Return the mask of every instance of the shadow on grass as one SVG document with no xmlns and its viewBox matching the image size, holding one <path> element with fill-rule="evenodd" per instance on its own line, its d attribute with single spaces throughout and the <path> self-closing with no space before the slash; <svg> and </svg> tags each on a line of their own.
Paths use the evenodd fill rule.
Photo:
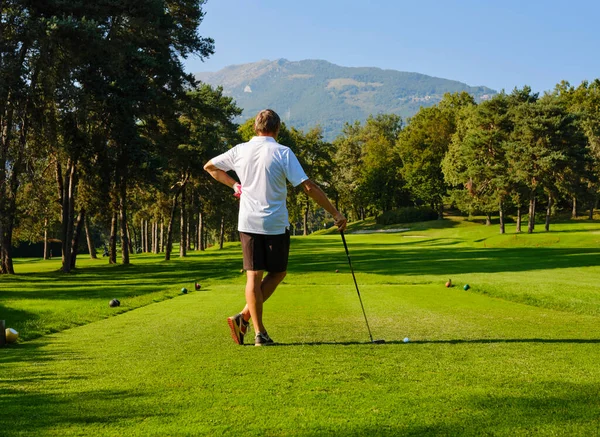
<svg viewBox="0 0 600 437">
<path fill-rule="evenodd" d="M 43 351 L 44 344 L 39 342 L 27 342 L 23 343 L 19 343 L 5 346 L 4 348 L 0 348 L 0 365 L 5 365 L 11 363 L 20 363 L 29 361 L 39 363 L 51 361 L 54 359 L 52 355 L 47 352 Z M 7 377 L 7 373 L 3 373 L 1 377 Z M 0 395 L 0 401 L 2 398 Z"/>
<path fill-rule="evenodd" d="M 582 248 L 521 247 L 517 248 L 480 248 L 450 247 L 459 243 L 455 240 L 451 241 L 431 239 L 407 242 L 392 240 L 388 243 L 372 243 L 367 238 L 348 242 L 351 259 L 355 271 L 381 275 L 440 275 L 474 273 L 518 272 L 559 268 L 586 267 L 600 265 L 600 248 L 592 247 Z M 331 271 L 348 262 L 342 244 L 332 240 L 320 240 L 317 245 L 302 241 L 298 242 L 297 249 L 292 251 L 290 259 L 290 271 L 298 272 Z"/>
<path fill-rule="evenodd" d="M 463 340 L 459 339 L 449 340 L 417 340 L 406 343 L 402 340 L 392 340 L 377 344 L 369 341 L 355 341 L 339 342 L 331 341 L 309 342 L 276 343 L 267 347 L 313 346 L 344 346 L 367 345 L 375 345 L 379 346 L 392 345 L 400 345 L 408 347 L 412 344 L 482 344 L 505 343 L 533 343 L 550 344 L 554 343 L 559 344 L 600 344 L 600 339 L 554 339 L 532 338 L 525 338 L 521 339 L 481 339 Z"/>
<path fill-rule="evenodd" d="M 32 392 L 25 392 L 19 388 L 0 388 L 0 406 L 4 417 L 11 419 L 2 421 L 2 430 L 0 434 L 4 436 L 41 435 L 58 428 L 71 431 L 76 428 L 77 435 L 93 435 L 84 429 L 90 425 L 94 429 L 105 428 L 107 423 L 130 422 L 139 422 L 149 418 L 162 415 L 160 409 L 135 406 L 145 395 L 141 393 L 119 390 L 95 390 L 70 394 L 52 395 L 43 390 Z"/>
<path fill-rule="evenodd" d="M 139 406 L 146 395 L 141 392 L 134 392 L 115 389 L 102 389 L 83 391 L 64 391 L 65 386 L 78 386 L 80 381 L 89 378 L 72 373 L 61 376 L 51 371 L 52 366 L 46 366 L 48 362 L 70 360 L 81 362 L 84 358 L 69 348 L 68 343 L 52 342 L 60 347 L 54 347 L 51 352 L 46 348 L 48 341 L 39 340 L 34 342 L 21 343 L 0 349 L 0 410 L 3 418 L 11 418 L 1 421 L 0 432 L 1 436 L 22 435 L 44 435 L 51 430 L 76 428 L 79 436 L 87 425 L 102 427 L 106 424 L 121 421 L 134 422 L 161 415 L 159 409 L 143 408 Z"/>
<path fill-rule="evenodd" d="M 297 434 L 301 436 L 321 435 L 326 436 L 341 435 L 351 437 L 367 436 L 380 437 L 462 436 L 531 435 L 599 436 L 600 428 L 597 418 L 600 414 L 600 405 L 597 401 L 598 386 L 592 383 L 560 382 L 538 382 L 529 384 L 529 390 L 532 394 L 500 395 L 496 393 L 487 393 L 469 396 L 464 399 L 459 397 L 438 401 L 439 408 L 434 412 L 425 408 L 416 408 L 409 419 L 392 421 L 382 418 L 375 424 L 353 426 L 352 423 L 333 428 L 321 427 L 315 430 Z M 427 399 L 423 402 L 431 408 L 431 399 Z"/>
<path fill-rule="evenodd" d="M 234 252 L 222 253 L 213 252 L 210 256 L 190 257 L 183 260 L 176 259 L 170 262 L 138 262 L 134 259 L 130 265 L 97 265 L 78 268 L 68 275 L 61 272 L 26 273 L 4 278 L 0 285 L 14 284 L 10 289 L 0 290 L 0 299 L 33 299 L 40 298 L 54 300 L 66 299 L 72 300 L 102 297 L 109 298 L 115 289 L 119 289 L 121 297 L 134 296 L 162 290 L 184 282 L 192 284 L 196 281 L 213 280 L 227 280 L 240 275 L 239 270 L 241 266 L 241 251 L 238 258 Z M 25 293 L 18 288 L 20 283 L 35 284 Z"/>
<path fill-rule="evenodd" d="M 40 315 L 39 314 L 21 309 L 7 307 L 0 302 L 0 320 L 5 320 L 6 328 L 13 328 L 20 332 L 21 327 L 25 322 L 34 323 L 40 319 Z M 0 296 L 5 297 L 14 294 L 13 292 L 0 291 Z M 0 364 L 2 363 L 6 355 L 0 353 Z M 18 345 L 8 345 L 5 347 L 9 348 L 17 346 Z M 2 351 L 1 347 L 0 351 Z"/>
<path fill-rule="evenodd" d="M 0 277 L 0 319 L 6 320 L 7 326 L 17 329 L 21 334 L 21 339 L 27 341 L 49 333 L 84 324 L 143 306 L 174 297 L 179 294 L 183 284 L 192 291 L 196 280 L 202 284 L 202 291 L 210 290 L 205 281 L 230 280 L 240 276 L 241 254 L 239 247 L 233 246 L 225 250 L 196 253 L 184 259 L 175 258 L 170 262 L 161 261 L 160 256 L 148 256 L 132 257 L 132 265 L 87 264 L 68 274 L 57 271 L 34 272 Z M 116 297 L 126 304 L 122 307 L 109 312 L 107 304 L 109 300 Z M 34 305 L 36 309 L 32 311 L 30 303 L 52 301 L 48 306 Z"/>
<path fill-rule="evenodd" d="M 391 225 L 378 225 L 375 221 L 367 223 L 363 221 L 360 222 L 350 223 L 347 228 L 348 229 L 347 233 L 352 233 L 355 231 L 367 230 L 372 231 L 391 229 L 409 229 L 412 231 L 420 230 L 443 229 L 449 229 L 454 228 L 460 225 L 461 220 L 430 220 L 430 221 L 410 223 L 399 223 Z M 333 233 L 337 232 L 335 228 L 326 230 L 329 233 Z"/>
</svg>

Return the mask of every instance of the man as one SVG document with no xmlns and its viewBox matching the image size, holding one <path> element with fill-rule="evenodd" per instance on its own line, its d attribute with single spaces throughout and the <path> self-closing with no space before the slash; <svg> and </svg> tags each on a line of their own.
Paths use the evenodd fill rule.
<svg viewBox="0 0 600 437">
<path fill-rule="evenodd" d="M 235 196 L 240 198 L 238 225 L 242 247 L 244 268 L 247 272 L 247 281 L 245 289 L 246 307 L 238 314 L 227 319 L 235 343 L 242 345 L 251 317 L 255 333 L 255 347 L 274 344 L 263 324 L 263 303 L 270 297 L 286 275 L 290 243 L 288 211 L 286 205 L 287 190 L 286 179 L 295 187 L 301 184 L 306 193 L 334 217 L 334 222 L 341 231 L 345 229 L 347 220 L 331 203 L 323 191 L 307 177 L 298 160 L 290 148 L 276 142 L 281 123 L 279 117 L 273 110 L 267 109 L 257 113 L 254 128 L 256 135 L 249 142 L 240 144 L 209 161 L 203 168 L 216 180 L 232 188 Z M 241 185 L 225 172 L 234 170 L 240 179 Z"/>
</svg>

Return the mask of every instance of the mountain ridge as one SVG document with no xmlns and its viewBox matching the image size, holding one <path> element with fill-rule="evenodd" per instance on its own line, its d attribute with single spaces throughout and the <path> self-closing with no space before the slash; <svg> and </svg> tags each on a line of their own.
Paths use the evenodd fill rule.
<svg viewBox="0 0 600 437">
<path fill-rule="evenodd" d="M 214 86 L 223 86 L 224 94 L 234 98 L 244 112 L 236 121 L 242 122 L 252 117 L 260 110 L 268 107 L 276 110 L 287 124 L 303 130 L 319 125 L 323 128 L 325 138 L 331 140 L 340 133 L 344 123 L 358 120 L 362 122 L 370 115 L 382 113 L 394 113 L 406 118 L 415 114 L 421 106 L 430 106 L 440 101 L 444 93 L 467 91 L 478 101 L 485 100 L 496 94 L 495 90 L 482 86 L 470 86 L 461 82 L 422 74 L 375 67 L 344 67 L 322 60 L 315 59 L 298 61 L 291 61 L 282 58 L 274 61 L 264 59 L 253 63 L 230 65 L 216 72 L 196 73 L 196 79 Z"/>
</svg>

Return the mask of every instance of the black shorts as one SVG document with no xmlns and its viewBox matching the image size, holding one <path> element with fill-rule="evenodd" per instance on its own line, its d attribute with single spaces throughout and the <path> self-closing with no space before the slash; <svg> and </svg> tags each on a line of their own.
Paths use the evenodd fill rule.
<svg viewBox="0 0 600 437">
<path fill-rule="evenodd" d="M 277 235 L 265 235 L 240 232 L 240 238 L 243 254 L 243 266 L 245 270 L 255 271 L 262 270 L 274 273 L 281 273 L 287 270 L 290 242 L 290 235 L 288 230 L 286 233 Z"/>
</svg>

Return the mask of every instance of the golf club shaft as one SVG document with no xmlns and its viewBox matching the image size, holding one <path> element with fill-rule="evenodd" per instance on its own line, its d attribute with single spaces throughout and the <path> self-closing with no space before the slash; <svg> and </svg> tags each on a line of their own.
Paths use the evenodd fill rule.
<svg viewBox="0 0 600 437">
<path fill-rule="evenodd" d="M 348 260 L 352 275 L 356 289 L 359 299 L 361 307 L 368 331 L 371 342 L 373 342 L 373 339 L 368 322 L 366 314 L 359 289 L 357 283 L 353 269 L 349 252 L 344 233 L 343 231 L 340 231 L 345 250 Z"/>
</svg>

